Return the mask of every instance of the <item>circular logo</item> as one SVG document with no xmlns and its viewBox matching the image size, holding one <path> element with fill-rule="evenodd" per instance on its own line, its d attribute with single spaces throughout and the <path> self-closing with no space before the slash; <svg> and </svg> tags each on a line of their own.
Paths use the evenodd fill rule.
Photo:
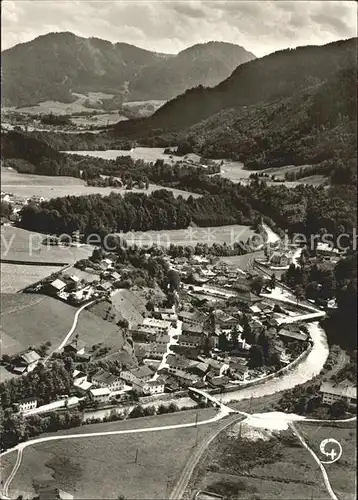
<svg viewBox="0 0 358 500">
<path fill-rule="evenodd" d="M 322 441 L 320 445 L 320 450 L 323 455 L 330 458 L 330 460 L 326 461 L 321 461 L 322 464 L 328 464 L 333 463 L 339 460 L 342 454 L 342 447 L 340 443 L 336 440 L 332 438 L 330 438 Z"/>
</svg>

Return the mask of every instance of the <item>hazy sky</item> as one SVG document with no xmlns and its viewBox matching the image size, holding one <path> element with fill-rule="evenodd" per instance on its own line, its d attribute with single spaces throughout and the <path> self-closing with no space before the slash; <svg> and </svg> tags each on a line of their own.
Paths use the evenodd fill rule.
<svg viewBox="0 0 358 500">
<path fill-rule="evenodd" d="M 70 31 L 84 37 L 94 36 L 115 42 L 125 42 L 160 52 L 177 52 L 193 44 L 213 40 L 227 41 L 241 45 L 256 55 L 261 56 L 279 49 L 311 44 L 322 44 L 339 39 L 357 36 L 357 4 L 353 1 L 302 1 L 298 0 L 286 1 L 237 1 L 233 0 L 223 1 L 158 1 L 135 0 L 126 1 L 52 0 L 3 0 L 1 4 L 2 10 L 2 50 L 21 42 L 29 41 L 38 36 L 53 31 Z"/>
</svg>

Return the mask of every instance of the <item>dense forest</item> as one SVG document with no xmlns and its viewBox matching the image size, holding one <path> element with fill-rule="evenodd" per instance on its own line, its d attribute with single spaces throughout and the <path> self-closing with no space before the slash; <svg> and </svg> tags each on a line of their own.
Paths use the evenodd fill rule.
<svg viewBox="0 0 358 500">
<path fill-rule="evenodd" d="M 291 265 L 288 271 L 284 274 L 282 278 L 291 288 L 295 289 L 297 294 L 301 291 L 303 296 L 309 299 L 317 300 L 324 304 L 328 299 L 336 298 L 338 308 L 328 311 L 328 316 L 324 321 L 324 325 L 330 345 L 337 344 L 351 352 L 357 349 L 357 251 L 351 253 L 348 257 L 339 261 L 333 268 L 329 263 L 325 265 L 306 264 L 303 259 L 301 268 Z"/>
<path fill-rule="evenodd" d="M 127 193 L 123 196 L 113 192 L 104 198 L 100 195 L 74 196 L 52 199 L 42 203 L 40 207 L 33 204 L 26 205 L 22 211 L 22 219 L 21 223 L 24 228 L 46 233 L 69 234 L 77 230 L 86 235 L 95 233 L 103 236 L 111 232 L 128 231 L 139 231 L 187 228 L 192 221 L 201 226 L 216 226 L 232 224 L 249 224 L 253 221 L 250 207 L 235 193 L 230 193 L 218 195 L 209 195 L 196 199 L 190 196 L 186 201 L 180 196 L 176 199 L 171 192 L 163 189 L 154 192 L 149 195 L 138 193 Z"/>
<path fill-rule="evenodd" d="M 139 136 L 146 129 L 148 134 L 153 135 L 156 129 L 162 132 L 186 128 L 225 109 L 248 106 L 260 103 L 268 103 L 291 97 L 311 87 L 323 85 L 334 74 L 356 65 L 356 58 L 357 38 L 335 42 L 322 46 L 309 46 L 283 50 L 249 62 L 236 68 L 232 75 L 214 88 L 205 88 L 201 86 L 189 90 L 167 103 L 146 120 L 134 120 L 124 123 L 117 123 L 117 130 L 119 134 Z"/>
</svg>

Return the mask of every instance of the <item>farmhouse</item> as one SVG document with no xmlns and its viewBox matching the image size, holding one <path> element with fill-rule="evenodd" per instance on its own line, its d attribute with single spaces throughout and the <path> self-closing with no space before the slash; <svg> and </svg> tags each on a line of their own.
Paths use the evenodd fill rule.
<svg viewBox="0 0 358 500">
<path fill-rule="evenodd" d="M 30 350 L 18 355 L 16 358 L 12 360 L 12 368 L 14 372 L 19 373 L 31 372 L 36 366 L 41 358 L 37 352 L 33 350 Z"/>
<path fill-rule="evenodd" d="M 67 286 L 65 282 L 59 279 L 57 279 L 55 280 L 49 284 L 48 291 L 51 294 L 55 295 L 59 292 L 61 291 Z"/>
<path fill-rule="evenodd" d="M 185 335 L 180 335 L 179 338 L 178 343 L 180 346 L 191 347 L 199 347 L 201 343 L 201 337 L 199 336 Z"/>
<path fill-rule="evenodd" d="M 164 354 L 166 353 L 167 347 L 165 344 L 159 344 L 153 343 L 148 345 L 148 347 L 146 351 L 146 357 L 148 357 L 154 359 L 162 359 Z"/>
<path fill-rule="evenodd" d="M 153 371 L 147 366 L 141 366 L 141 367 L 134 369 L 128 370 L 121 372 L 121 378 L 126 381 L 130 383 L 141 381 L 144 382 L 149 381 L 153 375 Z"/>
<path fill-rule="evenodd" d="M 108 388 L 111 392 L 116 391 L 123 389 L 125 384 L 123 380 L 118 376 L 112 374 L 104 370 L 101 370 L 92 376 L 92 382 L 100 387 L 104 387 Z"/>
</svg>

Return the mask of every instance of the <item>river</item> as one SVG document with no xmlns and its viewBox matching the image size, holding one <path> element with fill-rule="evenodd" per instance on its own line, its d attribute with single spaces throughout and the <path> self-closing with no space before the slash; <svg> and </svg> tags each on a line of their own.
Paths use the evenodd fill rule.
<svg viewBox="0 0 358 500">
<path fill-rule="evenodd" d="M 327 359 L 329 352 L 326 335 L 322 327 L 317 323 L 309 323 L 307 325 L 313 343 L 313 347 L 307 357 L 300 363 L 282 376 L 268 381 L 259 385 L 240 389 L 236 391 L 231 392 L 220 395 L 221 401 L 225 403 L 232 401 L 240 401 L 252 398 L 258 398 L 291 389 L 296 386 L 304 384 L 312 379 L 320 373 Z M 167 405 L 173 401 L 179 408 L 186 407 L 195 407 L 196 405 L 194 401 L 187 397 L 182 398 L 159 401 L 143 404 L 144 407 L 153 405 L 157 407 L 161 404 Z M 88 420 L 92 418 L 102 419 L 109 416 L 112 409 L 98 410 L 85 412 L 84 416 L 84 420 Z M 124 408 L 119 406 L 116 410 L 119 412 Z M 134 406 L 128 408 L 130 411 Z"/>
</svg>

